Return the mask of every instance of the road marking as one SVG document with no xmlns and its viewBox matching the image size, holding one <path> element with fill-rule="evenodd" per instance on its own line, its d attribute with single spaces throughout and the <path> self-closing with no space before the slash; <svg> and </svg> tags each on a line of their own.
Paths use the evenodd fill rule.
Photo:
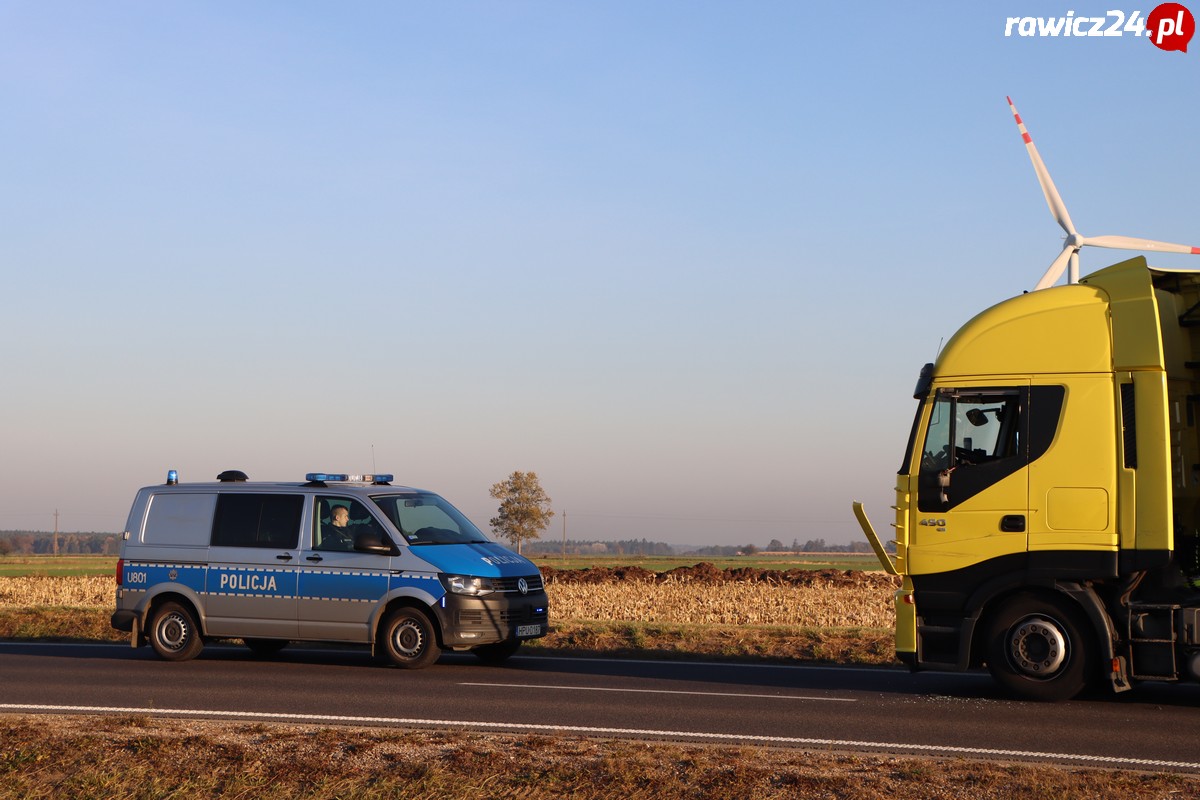
<svg viewBox="0 0 1200 800">
<path fill-rule="evenodd" d="M 380 717 L 298 714 L 289 713 L 158 708 L 14 704 L 0 704 L 0 711 L 14 712 L 135 714 L 153 716 L 175 716 L 244 719 L 307 723 L 350 724 L 381 726 L 411 725 L 515 731 L 536 731 L 550 733 L 576 733 L 587 735 L 648 736 L 805 747 L 866 748 L 937 755 L 954 754 L 1008 758 L 1083 762 L 1094 765 L 1107 764 L 1141 768 L 1152 767 L 1175 769 L 1200 770 L 1200 763 L 1110 756 L 887 742 L 880 742 L 705 732 L 582 726 Z"/>
<path fill-rule="evenodd" d="M 467 686 L 502 688 L 517 688 L 555 690 L 636 693 L 674 695 L 691 695 L 711 697 L 723 697 L 754 698 L 780 700 L 829 701 L 832 702 L 857 702 L 857 699 L 819 696 L 798 696 L 771 694 L 732 693 L 624 688 L 556 685 L 468 682 L 462 682 L 458 685 Z"/>
</svg>

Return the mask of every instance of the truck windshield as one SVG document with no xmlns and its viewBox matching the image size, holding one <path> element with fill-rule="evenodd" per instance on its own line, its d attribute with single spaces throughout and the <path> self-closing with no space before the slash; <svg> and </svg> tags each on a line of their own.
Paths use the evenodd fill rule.
<svg viewBox="0 0 1200 800">
<path fill-rule="evenodd" d="M 427 493 L 415 494 L 378 495 L 371 498 L 402 534 L 407 544 L 414 546 L 421 545 L 479 543 L 491 541 L 463 515 L 441 497 Z"/>
</svg>

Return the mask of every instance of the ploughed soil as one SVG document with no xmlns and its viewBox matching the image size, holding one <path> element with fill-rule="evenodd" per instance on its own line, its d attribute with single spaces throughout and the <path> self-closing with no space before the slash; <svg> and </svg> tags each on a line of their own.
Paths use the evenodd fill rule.
<svg viewBox="0 0 1200 800">
<path fill-rule="evenodd" d="M 630 582 L 670 582 L 712 584 L 735 582 L 759 582 L 775 585 L 818 586 L 856 586 L 866 588 L 892 588 L 900 585 L 899 579 L 882 572 L 828 569 L 815 570 L 796 568 L 785 570 L 775 570 L 746 567 L 719 569 L 709 562 L 704 562 L 691 566 L 685 566 L 659 572 L 636 566 L 614 567 L 599 567 L 563 570 L 541 564 L 540 569 L 546 584 L 596 584 Z"/>
</svg>

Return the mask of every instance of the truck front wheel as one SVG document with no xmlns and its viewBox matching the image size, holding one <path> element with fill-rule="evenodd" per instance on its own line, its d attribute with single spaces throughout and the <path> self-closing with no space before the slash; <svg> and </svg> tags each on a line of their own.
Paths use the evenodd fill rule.
<svg viewBox="0 0 1200 800">
<path fill-rule="evenodd" d="M 1086 620 L 1068 601 L 1049 596 L 1019 595 L 1006 601 L 992 618 L 986 632 L 988 668 L 996 681 L 1006 690 L 1017 697 L 1050 702 L 1065 701 L 1077 695 L 1087 683 L 1094 657 Z"/>
</svg>

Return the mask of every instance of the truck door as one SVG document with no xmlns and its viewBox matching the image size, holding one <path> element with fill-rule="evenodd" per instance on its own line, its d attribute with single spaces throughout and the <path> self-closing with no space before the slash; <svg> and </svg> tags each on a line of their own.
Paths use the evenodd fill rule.
<svg viewBox="0 0 1200 800">
<path fill-rule="evenodd" d="M 981 387 L 939 388 L 932 398 L 923 445 L 918 451 L 917 509 L 910 529 L 909 570 L 912 574 L 941 573 L 965 568 L 1005 555 L 1025 553 L 1027 546 L 1028 500 L 1029 383 L 1025 382 Z"/>
</svg>

